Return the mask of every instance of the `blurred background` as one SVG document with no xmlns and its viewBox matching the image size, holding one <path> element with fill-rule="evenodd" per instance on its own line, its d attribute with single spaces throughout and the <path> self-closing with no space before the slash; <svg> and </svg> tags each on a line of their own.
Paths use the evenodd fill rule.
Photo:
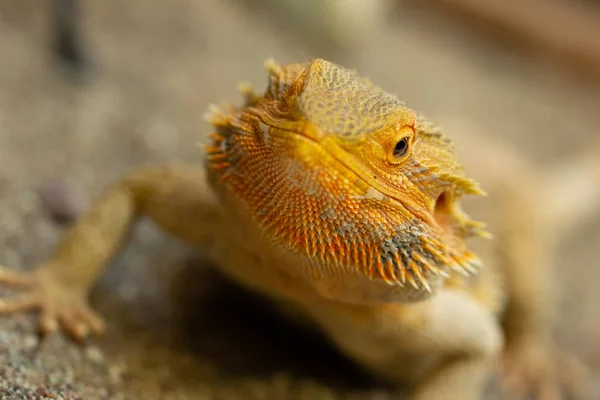
<svg viewBox="0 0 600 400">
<path fill-rule="evenodd" d="M 0 264 L 26 269 L 44 260 L 55 245 L 68 223 L 90 204 L 107 184 L 137 165 L 168 160 L 202 161 L 196 142 L 203 142 L 210 127 L 201 118 L 210 103 L 241 101 L 235 84 L 247 80 L 261 91 L 267 82 L 263 62 L 271 56 L 280 64 L 320 57 L 354 68 L 449 130 L 492 137 L 542 168 L 576 154 L 600 136 L 600 2 L 591 0 L 420 0 L 118 0 L 0 0 Z M 107 335 L 81 348 L 58 334 L 40 342 L 35 335 L 35 320 L 30 314 L 0 319 L 0 392 L 5 398 L 126 399 L 400 399 L 402 395 L 369 379 L 317 337 L 280 321 L 261 301 L 229 285 L 205 268 L 208 260 L 161 233 L 147 220 L 136 227 L 131 244 L 112 264 L 94 292 L 93 303 L 110 322 Z M 600 222 L 594 221 L 562 241 L 555 264 L 564 293 L 560 299 L 558 332 L 562 343 L 584 359 L 600 379 L 600 326 L 598 280 Z M 491 387 L 488 399 L 503 398 Z M 596 384 L 595 397 L 600 399 L 600 384 Z"/>
</svg>

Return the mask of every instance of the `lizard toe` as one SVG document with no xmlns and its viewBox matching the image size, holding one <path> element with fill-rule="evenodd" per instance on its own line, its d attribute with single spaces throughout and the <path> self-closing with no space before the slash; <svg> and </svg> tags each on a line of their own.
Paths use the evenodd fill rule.
<svg viewBox="0 0 600 400">
<path fill-rule="evenodd" d="M 52 313 L 47 310 L 43 310 L 40 316 L 39 323 L 39 329 L 41 334 L 45 336 L 53 333 L 58 331 L 59 325 L 57 317 Z"/>
<path fill-rule="evenodd" d="M 35 279 L 30 272 L 23 272 L 15 271 L 3 266 L 0 266 L 0 283 L 8 287 L 31 286 L 35 283 Z"/>
<path fill-rule="evenodd" d="M 72 315 L 60 317 L 61 324 L 66 333 L 70 336 L 76 341 L 81 342 L 88 337 L 90 330 L 88 326 L 83 320 Z"/>
<path fill-rule="evenodd" d="M 584 398 L 586 369 L 577 359 L 561 352 L 554 346 L 546 344 L 542 341 L 528 341 L 515 346 L 510 346 L 504 356 L 502 369 L 504 386 L 511 392 L 515 398 L 542 400 L 555 400 L 580 399 Z"/>
<path fill-rule="evenodd" d="M 105 329 L 105 324 L 103 319 L 93 310 L 87 306 L 83 306 L 79 311 L 80 316 L 86 323 L 89 328 L 90 333 L 94 335 L 100 335 L 104 333 Z"/>
<path fill-rule="evenodd" d="M 29 311 L 38 308 L 40 304 L 39 296 L 35 293 L 26 293 L 13 298 L 4 299 L 0 299 L 0 314 L 11 314 L 19 312 Z"/>
</svg>

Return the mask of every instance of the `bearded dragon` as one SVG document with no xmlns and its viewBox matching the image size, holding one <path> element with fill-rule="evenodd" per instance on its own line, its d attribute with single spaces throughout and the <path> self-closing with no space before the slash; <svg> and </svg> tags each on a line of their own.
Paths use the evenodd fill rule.
<svg viewBox="0 0 600 400">
<path fill-rule="evenodd" d="M 88 293 L 110 259 L 126 243 L 126 235 L 139 216 L 148 215 L 170 234 L 209 251 L 224 273 L 233 280 L 272 299 L 285 312 L 312 324 L 346 355 L 376 375 L 409 388 L 411 399 L 478 399 L 498 365 L 505 365 L 511 387 L 541 399 L 553 399 L 569 386 L 562 383 L 567 365 L 548 332 L 547 247 L 554 240 L 541 231 L 539 220 L 553 221 L 556 232 L 573 202 L 565 201 L 551 213 L 538 213 L 535 200 L 545 188 L 526 166 L 493 168 L 483 156 L 479 167 L 495 177 L 501 201 L 487 217 L 497 216 L 496 240 L 490 241 L 486 228 L 463 211 L 462 198 L 484 195 L 478 183 L 466 175 L 466 169 L 458 162 L 454 143 L 444 132 L 408 106 L 355 72 L 320 59 L 281 66 L 272 61 L 266 63 L 270 83 L 262 95 L 245 84 L 240 89 L 246 100 L 242 106 L 214 107 L 207 117 L 213 128 L 206 150 L 205 165 L 166 164 L 140 167 L 113 184 L 91 210 L 72 226 L 53 255 L 31 272 L 17 272 L 5 267 L 0 269 L 0 283 L 24 288 L 21 297 L 0 300 L 0 313 L 38 309 L 43 333 L 62 329 L 77 340 L 104 331 L 105 323 L 88 303 Z M 579 172 L 600 171 L 598 157 L 583 160 Z M 481 246 L 481 258 L 472 249 Z"/>
</svg>

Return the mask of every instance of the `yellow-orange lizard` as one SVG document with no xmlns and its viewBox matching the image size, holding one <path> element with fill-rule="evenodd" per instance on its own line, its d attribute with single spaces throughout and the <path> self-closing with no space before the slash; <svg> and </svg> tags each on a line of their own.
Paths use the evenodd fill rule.
<svg viewBox="0 0 600 400">
<path fill-rule="evenodd" d="M 448 136 L 416 112 L 354 72 L 317 58 L 311 62 L 281 66 L 267 62 L 270 79 L 266 92 L 261 95 L 244 86 L 245 105 L 212 109 L 209 118 L 214 127 L 204 166 L 174 164 L 143 167 L 127 175 L 110 187 L 96 205 L 70 229 L 54 255 L 32 272 L 23 273 L 0 268 L 0 283 L 24 287 L 22 297 L 0 300 L 0 312 L 9 313 L 38 308 L 43 332 L 61 328 L 77 339 L 104 330 L 103 320 L 88 306 L 87 293 L 113 255 L 120 249 L 130 228 L 139 216 L 148 215 L 167 231 L 189 243 L 208 248 L 222 270 L 234 280 L 269 297 L 287 313 L 304 317 L 350 357 L 377 375 L 410 388 L 412 399 L 477 399 L 500 361 L 504 361 L 507 380 L 517 392 L 551 400 L 569 386 L 565 368 L 570 365 L 553 343 L 548 328 L 550 301 L 546 292 L 550 249 L 556 237 L 546 232 L 560 232 L 580 187 L 590 188 L 583 180 L 550 212 L 538 212 L 538 196 L 555 188 L 541 183 L 525 165 L 493 165 L 476 149 L 480 172 L 486 170 L 496 188 L 494 210 L 483 215 L 491 220 L 496 241 L 475 241 L 484 262 L 472 251 L 468 237 L 487 236 L 481 224 L 469 218 L 460 205 L 463 196 L 484 194 L 475 181 L 467 177 Z M 572 168 L 595 185 L 600 181 L 600 162 L 591 156 Z M 587 192 L 586 199 L 598 192 Z"/>
</svg>

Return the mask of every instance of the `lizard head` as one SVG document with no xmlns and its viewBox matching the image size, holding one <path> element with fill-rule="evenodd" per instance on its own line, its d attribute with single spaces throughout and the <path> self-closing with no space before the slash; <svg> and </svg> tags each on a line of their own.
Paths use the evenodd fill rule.
<svg viewBox="0 0 600 400">
<path fill-rule="evenodd" d="M 467 177 L 457 160 L 451 140 L 424 118 L 396 99 L 354 72 L 317 58 L 312 62 L 281 67 L 272 62 L 267 63 L 270 79 L 269 87 L 262 97 L 246 89 L 247 105 L 239 111 L 212 118 L 214 124 L 222 127 L 214 137 L 219 142 L 209 147 L 209 158 L 224 182 L 241 199 L 262 228 L 265 235 L 296 254 L 303 254 L 314 280 L 325 279 L 341 271 L 368 281 L 399 287 L 409 285 L 416 291 L 431 292 L 432 286 L 454 271 L 465 273 L 473 272 L 478 260 L 465 244 L 468 236 L 485 235 L 481 224 L 468 218 L 461 208 L 459 199 L 466 194 L 483 194 L 476 183 Z"/>
</svg>

